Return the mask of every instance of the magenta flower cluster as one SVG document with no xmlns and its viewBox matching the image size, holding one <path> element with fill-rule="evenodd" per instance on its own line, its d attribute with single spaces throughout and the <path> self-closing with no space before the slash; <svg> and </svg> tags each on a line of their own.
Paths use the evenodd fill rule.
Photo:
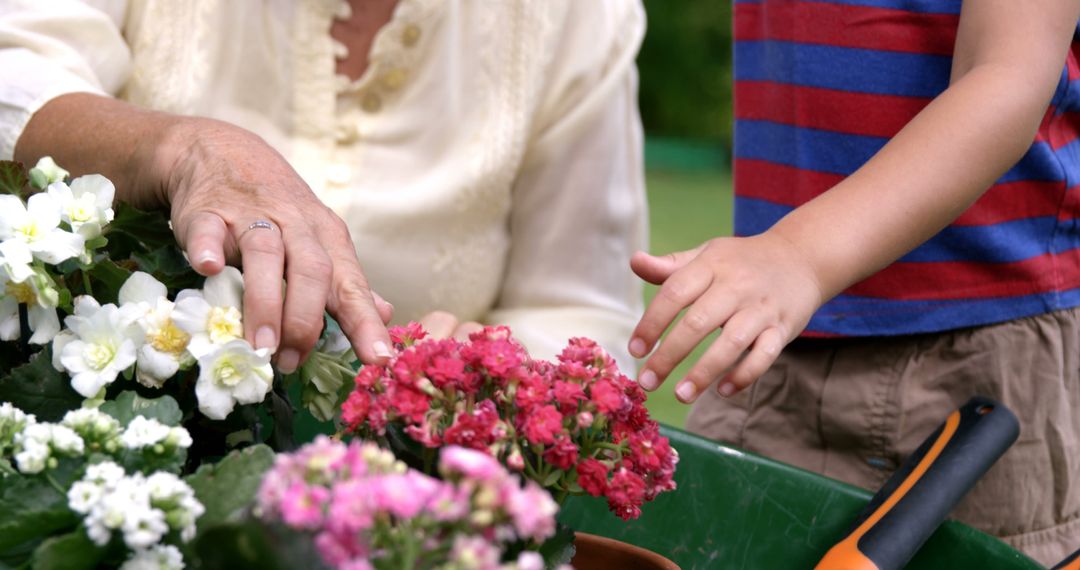
<svg viewBox="0 0 1080 570">
<path fill-rule="evenodd" d="M 439 458 L 440 480 L 411 469 L 374 443 L 354 441 L 348 445 L 322 436 L 292 454 L 278 454 L 273 468 L 264 476 L 258 495 L 258 511 L 263 520 L 282 523 L 295 530 L 312 533 L 323 562 L 334 568 L 352 570 L 392 568 L 475 568 L 479 570 L 541 570 L 544 562 L 536 552 L 526 551 L 512 563 L 500 565 L 505 545 L 520 541 L 538 544 L 555 533 L 557 506 L 548 493 L 534 482 L 523 482 L 486 454 L 455 446 L 442 449 Z"/>
<path fill-rule="evenodd" d="M 365 366 L 355 379 L 356 387 L 342 407 L 345 426 L 368 439 L 383 438 L 389 425 L 395 425 L 430 451 L 449 444 L 486 452 L 550 490 L 560 501 L 568 495 L 586 493 L 607 498 L 610 510 L 625 520 L 638 517 L 642 504 L 675 487 L 673 477 L 678 457 L 644 406 L 646 395 L 636 383 L 620 373 L 613 359 L 594 340 L 573 338 L 554 362 L 531 358 L 506 327 L 488 327 L 471 335 L 466 343 L 452 339 L 429 339 L 417 323 L 390 330 L 398 353 L 384 366 Z"/>
</svg>

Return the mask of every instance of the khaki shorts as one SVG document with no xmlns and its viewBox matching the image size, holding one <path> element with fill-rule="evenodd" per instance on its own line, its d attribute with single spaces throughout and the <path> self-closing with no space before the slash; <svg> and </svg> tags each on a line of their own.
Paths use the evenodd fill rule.
<svg viewBox="0 0 1080 570">
<path fill-rule="evenodd" d="M 726 401 L 711 389 L 701 396 L 690 413 L 687 426 L 691 431 L 871 490 L 876 490 L 899 464 L 954 410 L 975 394 L 987 396 L 1006 404 L 1021 421 L 1020 438 L 980 481 L 951 516 L 999 537 L 1043 564 L 1052 565 L 1080 547 L 1080 310 L 1074 309 L 988 326 L 937 334 L 863 339 L 800 339 L 791 344 L 767 373 L 747 390 Z"/>
</svg>

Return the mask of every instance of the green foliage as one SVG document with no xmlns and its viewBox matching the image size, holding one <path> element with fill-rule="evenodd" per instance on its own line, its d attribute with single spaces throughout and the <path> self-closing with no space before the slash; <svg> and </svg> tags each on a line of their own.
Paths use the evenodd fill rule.
<svg viewBox="0 0 1080 570">
<path fill-rule="evenodd" d="M 56 532 L 74 527 L 78 521 L 74 513 L 67 508 L 67 496 L 60 492 L 55 485 L 66 488 L 81 474 L 81 462 L 65 459 L 60 462 L 57 468 L 42 474 L 30 476 L 10 476 L 0 479 L 0 554 L 34 539 L 42 539 Z"/>
<path fill-rule="evenodd" d="M 155 419 L 168 426 L 179 426 L 182 418 L 182 413 L 176 401 L 171 397 L 166 395 L 156 398 L 145 398 L 132 391 L 124 391 L 115 398 L 102 404 L 99 410 L 117 419 L 123 427 L 127 426 L 135 416 L 144 416 L 151 419 Z"/>
<path fill-rule="evenodd" d="M 256 445 L 231 453 L 215 465 L 203 465 L 193 474 L 186 478 L 186 482 L 191 486 L 200 502 L 206 507 L 206 511 L 198 520 L 199 535 L 220 524 L 242 521 L 254 501 L 263 475 L 272 466 L 274 459 L 274 452 L 266 445 Z"/>
<path fill-rule="evenodd" d="M 26 192 L 26 187 L 29 181 L 25 168 L 21 162 L 11 161 L 0 161 L 0 193 L 13 194 L 19 196 L 25 196 Z"/>
<path fill-rule="evenodd" d="M 637 61 L 640 73 L 639 102 L 645 130 L 650 135 L 714 139 L 730 145 L 732 124 L 731 73 L 732 38 L 731 31 L 731 2 L 673 2 L 661 0 L 644 0 L 648 21 L 648 29 Z"/>
<path fill-rule="evenodd" d="M 45 347 L 32 356 L 27 363 L 12 369 L 0 378 L 0 401 L 10 402 L 25 412 L 35 415 L 39 421 L 59 421 L 67 411 L 80 407 L 83 399 L 70 385 L 70 380 L 51 365 L 51 347 Z"/>
<path fill-rule="evenodd" d="M 573 530 L 568 526 L 558 522 L 555 534 L 543 543 L 539 550 L 544 559 L 546 568 L 556 568 L 562 565 L 566 565 L 570 563 L 576 551 L 574 544 L 575 535 Z"/>
<path fill-rule="evenodd" d="M 33 570 L 90 570 L 96 568 L 98 564 L 104 557 L 105 551 L 90 541 L 85 532 L 79 529 L 71 533 L 50 538 L 42 543 L 37 549 L 34 554 Z"/>
</svg>

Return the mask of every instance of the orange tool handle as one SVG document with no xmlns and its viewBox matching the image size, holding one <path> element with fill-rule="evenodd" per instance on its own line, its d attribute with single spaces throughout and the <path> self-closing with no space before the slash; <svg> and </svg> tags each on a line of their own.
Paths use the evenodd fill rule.
<svg viewBox="0 0 1080 570">
<path fill-rule="evenodd" d="M 829 550 L 817 566 L 817 570 L 901 570 L 975 483 L 1019 436 L 1019 425 L 1014 415 L 1003 405 L 987 398 L 975 397 L 951 415 L 899 468 L 871 500 L 855 522 L 847 537 Z"/>
</svg>

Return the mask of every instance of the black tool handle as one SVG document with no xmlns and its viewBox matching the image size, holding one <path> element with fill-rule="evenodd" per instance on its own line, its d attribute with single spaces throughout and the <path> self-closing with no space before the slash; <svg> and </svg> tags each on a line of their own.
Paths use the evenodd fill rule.
<svg viewBox="0 0 1080 570">
<path fill-rule="evenodd" d="M 831 549 L 817 566 L 817 570 L 899 570 L 905 565 L 976 482 L 1019 436 L 1019 424 L 1014 415 L 1003 405 L 988 398 L 977 396 L 953 413 L 904 463 L 874 496 L 855 522 L 847 537 Z"/>
<path fill-rule="evenodd" d="M 1080 570 L 1080 550 L 1078 550 L 1053 567 L 1053 570 Z"/>
</svg>

